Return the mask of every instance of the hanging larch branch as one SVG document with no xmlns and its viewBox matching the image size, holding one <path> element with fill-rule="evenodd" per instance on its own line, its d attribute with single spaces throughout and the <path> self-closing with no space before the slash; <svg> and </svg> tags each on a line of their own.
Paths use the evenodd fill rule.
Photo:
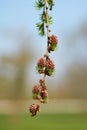
<svg viewBox="0 0 87 130">
<path fill-rule="evenodd" d="M 43 74 L 43 78 L 38 81 L 40 82 L 35 85 L 34 86 L 32 91 L 33 97 L 33 99 L 35 99 L 39 101 L 41 103 L 46 103 L 48 99 L 48 94 L 47 87 L 45 83 L 47 75 L 48 76 L 50 76 L 54 74 L 55 68 L 54 62 L 51 60 L 49 55 L 53 50 L 54 52 L 58 44 L 58 40 L 57 36 L 53 34 L 51 36 L 50 24 L 54 23 L 53 22 L 52 18 L 49 14 L 49 11 L 52 11 L 52 9 L 54 5 L 54 1 L 52 0 L 37 0 L 35 3 L 35 8 L 38 10 L 42 10 L 42 14 L 40 15 L 40 19 L 41 21 L 40 22 L 36 24 L 38 30 L 38 34 L 42 36 L 45 36 L 47 40 L 47 43 L 46 52 L 38 61 L 36 67 L 36 69 L 39 74 Z M 29 108 L 29 110 L 31 114 L 31 116 L 35 116 L 40 110 L 40 105 L 38 104 L 32 104 Z"/>
</svg>

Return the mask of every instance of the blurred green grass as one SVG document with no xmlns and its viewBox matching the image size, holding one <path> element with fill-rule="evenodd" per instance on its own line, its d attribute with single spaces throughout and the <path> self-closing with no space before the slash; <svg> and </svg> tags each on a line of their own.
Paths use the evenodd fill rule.
<svg viewBox="0 0 87 130">
<path fill-rule="evenodd" d="M 39 114 L 35 117 L 30 117 L 30 115 L 0 115 L 0 130 L 87 130 L 87 114 L 43 114 L 41 115 Z"/>
</svg>

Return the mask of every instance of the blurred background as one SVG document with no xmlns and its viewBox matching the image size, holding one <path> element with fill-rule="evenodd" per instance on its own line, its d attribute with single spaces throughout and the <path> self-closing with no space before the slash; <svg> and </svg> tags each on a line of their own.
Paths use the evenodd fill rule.
<svg viewBox="0 0 87 130">
<path fill-rule="evenodd" d="M 52 12 L 49 13 L 53 16 L 54 23 L 50 26 L 52 31 L 51 34 L 57 35 L 59 40 L 57 52 L 51 54 L 51 58 L 52 58 L 56 66 L 56 70 L 55 74 L 51 77 L 47 77 L 46 83 L 48 88 L 49 97 L 49 101 L 46 105 L 41 104 L 41 113 L 36 117 L 32 120 L 28 112 L 28 108 L 31 103 L 37 103 L 37 101 L 32 100 L 32 89 L 34 85 L 38 83 L 38 82 L 43 76 L 38 74 L 36 71 L 36 66 L 37 60 L 45 54 L 46 44 L 46 38 L 38 36 L 38 32 L 35 24 L 39 21 L 39 14 L 42 12 L 37 11 L 34 7 L 34 1 L 25 0 L 0 0 L 0 123 L 0 130 L 9 129 L 15 129 L 19 130 L 23 129 L 24 130 L 37 128 L 38 130 L 43 128 L 44 129 L 53 129 L 55 128 L 60 130 L 64 130 L 70 128 L 71 130 L 76 129 L 87 130 L 87 124 L 86 126 L 87 118 L 87 58 L 87 0 L 55 0 L 55 5 Z M 47 118 L 46 125 L 43 125 L 43 120 L 44 122 Z M 23 127 L 19 125 L 22 121 Z M 52 121 L 53 125 L 50 125 L 50 121 Z M 33 127 L 33 121 L 36 124 Z M 17 126 L 15 128 L 15 121 Z M 3 124 L 7 124 L 4 127 Z M 10 125 L 12 122 L 12 126 Z M 30 124 L 27 123 L 30 122 Z"/>
</svg>

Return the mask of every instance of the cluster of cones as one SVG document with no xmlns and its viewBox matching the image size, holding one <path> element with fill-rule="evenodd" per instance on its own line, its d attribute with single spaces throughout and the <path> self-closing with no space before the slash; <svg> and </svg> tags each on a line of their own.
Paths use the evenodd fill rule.
<svg viewBox="0 0 87 130">
<path fill-rule="evenodd" d="M 39 84 L 35 85 L 32 91 L 33 97 L 33 99 L 37 99 L 38 100 L 42 103 L 46 103 L 48 98 L 48 94 L 46 86 L 43 80 L 41 80 L 40 79 Z"/>
<path fill-rule="evenodd" d="M 49 76 L 53 75 L 53 74 L 55 70 L 55 66 L 52 60 L 48 57 L 46 59 L 43 57 L 39 59 L 37 64 L 36 68 L 39 74 L 43 74 L 44 72 L 44 74 Z"/>
<path fill-rule="evenodd" d="M 48 40 L 49 43 L 48 50 L 49 54 L 51 51 L 55 51 L 57 47 L 58 41 L 58 39 L 56 35 L 51 35 L 49 38 L 49 42 Z"/>
<path fill-rule="evenodd" d="M 47 56 L 49 55 L 44 55 L 44 57 L 41 57 L 38 61 L 36 68 L 39 74 L 45 73 L 44 74 L 48 76 L 54 75 L 53 74 L 55 70 L 55 66 L 53 61 Z M 52 35 L 49 37 L 48 44 L 48 48 L 47 49 L 50 54 L 51 51 L 55 51 L 56 47 L 57 49 L 58 40 L 56 35 Z"/>
<path fill-rule="evenodd" d="M 32 91 L 33 99 L 39 100 L 41 103 L 46 103 L 48 99 L 48 95 L 47 88 L 43 80 L 41 79 L 39 82 L 39 84 L 37 84 L 34 86 Z M 30 116 L 35 116 L 38 110 L 39 113 L 40 111 L 40 105 L 39 104 L 35 105 L 37 104 L 32 104 L 29 109 L 29 110 L 32 115 Z"/>
<path fill-rule="evenodd" d="M 44 55 L 44 57 L 42 57 L 38 60 L 36 68 L 39 74 L 44 74 L 46 77 L 46 75 L 49 76 L 53 75 L 54 71 L 55 71 L 55 67 L 54 62 L 50 59 L 48 55 Z M 39 82 L 39 84 L 37 84 L 34 86 L 32 91 L 33 99 L 39 100 L 41 104 L 42 103 L 46 103 L 48 99 L 48 95 L 47 88 L 45 84 L 45 81 L 41 79 Z M 49 38 L 48 42 L 48 46 L 47 50 L 49 54 L 51 51 L 55 51 L 56 47 L 57 47 L 58 41 L 57 36 L 53 35 L 52 34 Z M 29 108 L 30 113 L 33 114 L 30 116 L 35 116 L 38 111 L 39 113 L 40 109 L 40 105 L 32 104 Z"/>
</svg>

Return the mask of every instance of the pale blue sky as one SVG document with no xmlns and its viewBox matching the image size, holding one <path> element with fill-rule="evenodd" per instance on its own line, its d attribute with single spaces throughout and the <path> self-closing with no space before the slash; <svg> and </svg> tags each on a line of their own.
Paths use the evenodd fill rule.
<svg viewBox="0 0 87 130">
<path fill-rule="evenodd" d="M 39 37 L 37 37 L 37 30 L 35 26 L 35 24 L 39 21 L 38 14 L 40 14 L 40 12 L 35 10 L 34 5 L 35 0 L 0 0 L 0 30 L 8 28 L 7 29 L 21 28 L 22 27 L 29 29 L 27 30 L 29 31 L 36 36 L 37 39 L 39 39 Z M 54 24 L 51 26 L 52 32 L 59 36 L 60 40 L 63 33 L 63 31 L 70 30 L 71 30 L 81 22 L 84 20 L 87 15 L 87 0 L 55 0 L 55 5 L 51 14 L 52 14 L 54 20 Z M 3 46 L 4 46 L 2 42 L 0 44 L 0 49 L 2 45 Z M 0 50 L 1 52 L 1 48 Z"/>
<path fill-rule="evenodd" d="M 40 15 L 40 12 L 35 10 L 34 5 L 34 1 L 36 0 L 0 0 L 0 27 L 7 27 L 11 28 L 15 27 L 19 27 L 23 26 L 28 28 L 30 31 L 34 32 L 36 31 L 35 24 L 35 23 L 39 21 L 38 16 L 39 13 Z M 55 6 L 52 12 L 52 13 L 54 20 L 55 21 L 52 29 L 54 30 L 52 31 L 58 32 L 58 29 L 60 33 L 60 30 L 68 27 L 69 28 L 83 19 L 87 14 L 87 0 L 55 0 Z"/>
<path fill-rule="evenodd" d="M 40 14 L 40 12 L 35 10 L 34 5 L 35 0 L 0 0 L 0 30 L 6 29 L 6 28 L 10 30 L 10 29 L 21 28 L 21 27 L 25 28 L 37 37 L 37 30 L 35 26 L 35 24 L 39 21 L 38 14 Z M 52 32 L 59 36 L 60 39 L 64 32 L 63 31 L 71 30 L 81 22 L 84 20 L 87 14 L 87 0 L 55 0 L 55 5 L 51 14 L 52 14 L 54 20 L 54 24 L 51 26 Z M 1 44 L 3 43 L 0 43 L 0 53 L 1 51 Z"/>
<path fill-rule="evenodd" d="M 45 47 L 44 44 L 41 43 L 46 41 L 43 40 L 45 39 L 38 36 L 36 27 L 35 26 L 36 23 L 39 22 L 39 18 L 38 14 L 40 14 L 40 11 L 36 11 L 35 7 L 34 9 L 34 4 L 35 0 L 0 0 L 0 54 L 4 54 L 11 52 L 13 52 L 14 49 L 15 51 L 17 47 L 16 42 L 13 46 L 11 43 L 11 41 L 3 41 L 2 38 L 2 30 L 7 29 L 13 29 L 13 30 L 18 28 L 19 29 L 22 27 L 27 29 L 33 36 L 34 34 L 34 40 L 36 37 L 36 42 L 40 43 L 39 45 L 40 49 L 36 48 L 36 52 L 39 51 L 39 55 L 41 53 L 43 54 L 44 51 L 40 51 Z M 63 37 L 65 33 L 65 32 L 69 31 L 68 32 L 74 29 L 83 21 L 87 18 L 87 0 L 55 0 L 55 5 L 52 12 L 51 13 L 53 17 L 54 22 L 52 26 L 51 25 L 52 33 L 56 34 L 59 38 L 59 51 L 54 54 L 53 55 L 55 61 L 59 60 L 58 61 L 59 69 L 58 71 L 63 71 L 64 67 L 63 66 L 64 63 L 66 64 L 66 60 L 65 63 L 64 61 L 65 57 L 61 60 L 63 54 L 64 49 L 62 48 L 66 47 L 64 45 L 64 41 Z M 57 58 L 56 56 L 57 54 Z M 36 46 L 36 43 L 35 44 Z M 35 49 L 34 50 L 35 52 Z"/>
</svg>

